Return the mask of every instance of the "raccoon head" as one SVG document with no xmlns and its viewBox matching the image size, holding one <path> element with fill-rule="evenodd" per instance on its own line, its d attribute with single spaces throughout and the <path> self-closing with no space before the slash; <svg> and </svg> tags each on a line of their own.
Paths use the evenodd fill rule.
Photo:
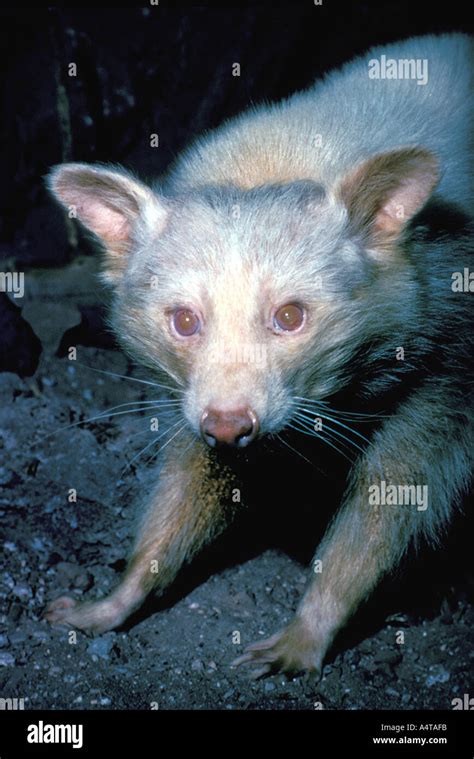
<svg viewBox="0 0 474 759">
<path fill-rule="evenodd" d="M 278 432 L 289 423 L 300 398 L 327 398 L 352 380 L 351 360 L 361 345 L 396 329 L 401 311 L 410 311 L 411 270 L 403 249 L 404 230 L 432 193 L 438 179 L 437 162 L 432 154 L 422 148 L 405 148 L 370 157 L 331 188 L 308 179 L 244 190 L 228 185 L 202 187 L 169 196 L 147 186 L 122 169 L 98 165 L 67 164 L 56 167 L 48 177 L 53 195 L 97 237 L 105 250 L 102 278 L 114 291 L 111 320 L 121 343 L 136 360 L 161 373 L 167 373 L 183 391 L 183 412 L 191 428 L 210 445 L 224 444 L 243 447 L 260 435 Z"/>
</svg>

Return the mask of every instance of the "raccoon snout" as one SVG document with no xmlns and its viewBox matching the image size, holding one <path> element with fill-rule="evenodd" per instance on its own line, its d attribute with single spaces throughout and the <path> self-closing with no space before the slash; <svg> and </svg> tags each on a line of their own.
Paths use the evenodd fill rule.
<svg viewBox="0 0 474 759">
<path fill-rule="evenodd" d="M 223 411 L 212 408 L 207 408 L 202 415 L 200 427 L 202 436 L 206 443 L 212 447 L 220 445 L 227 445 L 241 448 L 250 444 L 255 438 L 258 432 L 259 426 L 258 418 L 253 410 L 246 408 L 239 408 L 229 411 Z"/>
</svg>

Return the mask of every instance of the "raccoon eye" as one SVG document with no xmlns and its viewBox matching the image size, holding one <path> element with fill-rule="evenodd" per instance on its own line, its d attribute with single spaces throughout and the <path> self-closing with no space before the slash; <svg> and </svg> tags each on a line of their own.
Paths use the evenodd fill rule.
<svg viewBox="0 0 474 759">
<path fill-rule="evenodd" d="M 274 325 L 278 331 L 294 331 L 300 328 L 304 322 L 305 312 L 303 308 L 296 304 L 288 304 L 279 308 L 275 313 L 273 319 Z"/>
<path fill-rule="evenodd" d="M 192 336 L 199 331 L 201 324 L 200 320 L 196 313 L 189 309 L 183 308 L 179 308 L 174 311 L 172 318 L 173 327 L 179 335 L 186 337 Z"/>
</svg>

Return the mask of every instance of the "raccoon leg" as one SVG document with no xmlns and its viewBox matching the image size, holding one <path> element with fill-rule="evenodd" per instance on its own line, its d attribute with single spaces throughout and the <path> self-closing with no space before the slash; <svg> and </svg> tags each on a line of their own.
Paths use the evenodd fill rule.
<svg viewBox="0 0 474 759">
<path fill-rule="evenodd" d="M 45 614 L 46 619 L 52 623 L 63 624 L 94 632 L 103 632 L 118 626 L 139 607 L 152 589 L 157 588 L 161 591 L 171 583 L 185 560 L 189 560 L 202 546 L 223 530 L 228 523 L 235 506 L 232 502 L 231 491 L 235 481 L 230 471 L 218 465 L 210 450 L 198 441 L 192 441 L 188 450 L 189 440 L 182 440 L 172 448 L 168 447 L 159 480 L 140 530 L 125 573 L 118 587 L 107 597 L 102 600 L 77 604 L 73 599 L 66 597 L 58 598 L 50 604 Z"/>
<path fill-rule="evenodd" d="M 472 419 L 466 400 L 462 406 L 459 399 L 443 397 L 434 387 L 428 391 L 420 391 L 376 433 L 370 447 L 356 464 L 342 508 L 330 527 L 315 556 L 320 561 L 304 596 L 291 623 L 276 635 L 250 646 L 243 655 L 234 661 L 233 666 L 244 664 L 251 666 L 255 678 L 278 671 L 295 672 L 305 670 L 321 671 L 322 662 L 337 633 L 373 589 L 382 576 L 397 564 L 411 541 L 422 535 L 434 539 L 446 522 L 461 493 L 469 484 L 473 445 Z M 427 503 L 391 505 L 374 504 L 372 485 L 380 486 L 381 480 L 397 486 L 426 486 L 428 497 Z M 453 417 L 453 408 L 460 411 Z"/>
</svg>

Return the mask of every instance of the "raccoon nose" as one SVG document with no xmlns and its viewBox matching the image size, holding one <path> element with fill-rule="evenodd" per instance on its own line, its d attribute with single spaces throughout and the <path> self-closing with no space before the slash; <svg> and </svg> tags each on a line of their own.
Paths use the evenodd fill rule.
<svg viewBox="0 0 474 759">
<path fill-rule="evenodd" d="M 258 430 L 258 419 L 255 413 L 251 409 L 241 408 L 229 411 L 223 411 L 212 408 L 207 408 L 204 412 L 201 419 L 201 432 L 204 439 L 212 448 L 218 445 L 228 445 L 241 448 L 246 446 L 256 437 Z"/>
</svg>

